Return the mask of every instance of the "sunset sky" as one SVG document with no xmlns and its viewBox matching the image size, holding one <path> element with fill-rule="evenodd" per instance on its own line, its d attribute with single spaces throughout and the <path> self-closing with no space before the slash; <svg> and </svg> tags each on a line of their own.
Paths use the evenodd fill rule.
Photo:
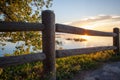
<svg viewBox="0 0 120 80">
<path fill-rule="evenodd" d="M 113 26 L 114 27 L 119 27 L 120 29 L 120 0 L 53 0 L 53 5 L 50 9 L 54 11 L 56 15 L 56 22 L 58 23 L 62 23 L 72 25 L 79 27 L 81 27 L 89 29 L 93 29 L 103 31 L 112 31 Z"/>
</svg>

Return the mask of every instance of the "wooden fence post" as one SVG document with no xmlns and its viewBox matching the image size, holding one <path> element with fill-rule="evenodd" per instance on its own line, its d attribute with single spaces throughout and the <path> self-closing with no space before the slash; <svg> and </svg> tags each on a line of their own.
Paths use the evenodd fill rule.
<svg viewBox="0 0 120 80">
<path fill-rule="evenodd" d="M 119 53 L 120 55 L 119 51 L 120 53 L 120 39 L 119 28 L 115 28 L 114 27 L 113 32 L 117 34 L 117 35 L 113 37 L 113 46 L 117 47 L 118 48 L 113 51 L 118 55 Z"/>
<path fill-rule="evenodd" d="M 45 77 L 49 78 L 49 80 L 56 80 L 56 69 L 55 65 L 56 61 L 55 48 L 55 15 L 52 11 L 48 10 L 46 10 L 42 12 L 42 23 L 44 26 L 44 28 L 42 32 L 42 42 L 43 40 L 42 44 L 43 48 L 43 53 L 45 53 L 46 57 L 46 58 L 43 62 L 43 68 L 44 72 L 43 70 Z"/>
</svg>

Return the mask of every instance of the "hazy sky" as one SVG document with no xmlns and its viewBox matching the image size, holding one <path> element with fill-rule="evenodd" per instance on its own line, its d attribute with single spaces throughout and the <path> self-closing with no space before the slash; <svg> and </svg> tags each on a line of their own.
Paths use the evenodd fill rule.
<svg viewBox="0 0 120 80">
<path fill-rule="evenodd" d="M 120 0 L 53 0 L 53 5 L 51 9 L 53 9 L 56 14 L 57 20 L 57 22 L 67 22 L 81 19 L 82 18 L 90 16 L 103 15 L 101 14 L 110 15 L 119 15 L 120 13 Z"/>
<path fill-rule="evenodd" d="M 75 25 L 79 27 L 80 25 L 80 27 L 83 26 L 81 27 L 88 26 L 94 27 L 97 26 L 98 28 L 97 24 L 100 24 L 99 27 L 101 24 L 99 23 L 104 22 L 106 25 L 107 26 L 113 23 L 113 22 L 117 22 L 113 24 L 116 24 L 112 26 L 119 26 L 120 26 L 120 0 L 53 0 L 53 5 L 51 9 L 54 10 L 54 11 L 56 15 L 56 22 L 59 23 L 68 23 L 72 25 Z M 94 22 L 94 26 L 92 25 Z M 104 25 L 103 23 L 102 26 Z M 109 22 L 110 24 L 108 24 Z M 79 24 L 80 23 L 82 24 Z M 89 25 L 88 24 L 89 22 Z M 118 24 L 119 22 L 119 25 Z"/>
</svg>

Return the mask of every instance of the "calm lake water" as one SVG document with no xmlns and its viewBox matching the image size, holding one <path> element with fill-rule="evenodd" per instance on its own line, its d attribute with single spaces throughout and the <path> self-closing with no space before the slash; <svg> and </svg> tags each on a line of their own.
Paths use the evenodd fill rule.
<svg viewBox="0 0 120 80">
<path fill-rule="evenodd" d="M 89 40 L 81 42 L 79 41 L 70 40 L 62 39 L 57 39 L 63 43 L 61 46 L 63 49 L 69 49 L 82 48 L 90 47 L 103 46 L 112 46 L 113 44 L 112 40 L 113 42 L 113 38 L 107 37 L 90 37 Z"/>
<path fill-rule="evenodd" d="M 112 38 L 110 37 L 89 37 L 87 41 L 83 41 L 83 42 L 71 40 L 66 40 L 66 37 L 59 37 L 61 38 L 56 38 L 57 41 L 62 43 L 63 44 L 56 45 L 57 50 L 58 49 L 62 48 L 60 49 L 68 49 L 83 48 L 89 47 L 104 46 L 112 46 L 113 42 L 112 44 Z M 16 43 L 6 42 L 6 45 L 4 46 L 0 45 L 0 56 L 2 56 L 7 53 L 8 53 L 12 54 L 15 50 L 15 47 L 19 45 L 24 44 L 24 42 L 22 41 L 18 43 Z M 31 50 L 32 52 L 32 48 L 31 46 Z"/>
</svg>

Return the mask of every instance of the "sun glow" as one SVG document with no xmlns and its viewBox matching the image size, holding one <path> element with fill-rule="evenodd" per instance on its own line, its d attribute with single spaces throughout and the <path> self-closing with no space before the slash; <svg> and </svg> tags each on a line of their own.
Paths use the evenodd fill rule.
<svg viewBox="0 0 120 80">
<path fill-rule="evenodd" d="M 81 36 L 81 38 L 88 40 L 90 39 L 90 36 L 86 35 L 82 35 L 84 36 Z"/>
<path fill-rule="evenodd" d="M 93 26 L 84 26 L 81 28 L 88 29 L 93 29 L 95 27 Z"/>
</svg>

